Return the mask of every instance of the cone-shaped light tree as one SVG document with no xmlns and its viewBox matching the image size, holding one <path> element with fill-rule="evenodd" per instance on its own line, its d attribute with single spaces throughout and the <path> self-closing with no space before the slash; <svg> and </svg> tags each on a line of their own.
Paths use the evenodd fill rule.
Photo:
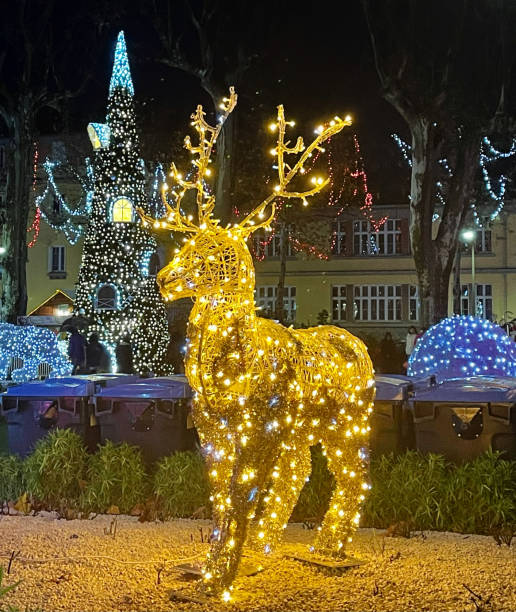
<svg viewBox="0 0 516 612">
<path fill-rule="evenodd" d="M 75 311 L 96 322 L 87 331 L 95 331 L 112 352 L 117 342 L 126 334 L 130 334 L 133 347 L 133 360 L 136 371 L 141 372 L 148 370 L 158 373 L 166 372 L 165 357 L 169 338 L 166 313 L 155 282 L 156 242 L 147 229 L 142 227 L 136 214 L 136 208 L 146 209 L 148 204 L 145 192 L 145 167 L 140 155 L 133 99 L 134 91 L 123 32 L 119 33 L 117 42 L 113 70 L 109 90 L 107 117 L 106 124 L 88 124 L 88 133 L 95 152 L 93 161 L 94 187 L 91 212 L 86 234 L 75 303 Z"/>
</svg>

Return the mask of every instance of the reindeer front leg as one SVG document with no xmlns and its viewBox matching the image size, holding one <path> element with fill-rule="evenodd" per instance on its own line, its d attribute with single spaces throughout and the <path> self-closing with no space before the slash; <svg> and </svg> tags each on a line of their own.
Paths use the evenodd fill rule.
<svg viewBox="0 0 516 612">
<path fill-rule="evenodd" d="M 229 599 L 229 591 L 236 576 L 246 538 L 249 521 L 254 514 L 258 500 L 258 493 L 265 485 L 268 473 L 272 467 L 273 459 L 267 459 L 260 451 L 260 446 L 249 449 L 241 447 L 237 449 L 233 467 L 233 471 L 224 509 L 221 513 L 220 532 L 214 540 L 207 558 L 203 576 L 202 588 L 209 593 L 216 595 L 223 594 L 224 599 Z"/>
<path fill-rule="evenodd" d="M 311 471 L 310 451 L 308 445 L 296 446 L 293 442 L 284 447 L 280 457 L 272 468 L 271 483 L 261 501 L 261 509 L 252 524 L 249 536 L 249 545 L 255 549 L 267 553 L 271 552 L 281 539 L 283 531 L 297 502 L 300 493 Z"/>
</svg>

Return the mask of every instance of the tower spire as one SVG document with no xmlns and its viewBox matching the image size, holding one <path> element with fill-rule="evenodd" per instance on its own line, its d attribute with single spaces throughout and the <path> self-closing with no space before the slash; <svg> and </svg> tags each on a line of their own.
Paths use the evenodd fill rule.
<svg viewBox="0 0 516 612">
<path fill-rule="evenodd" d="M 123 31 L 120 31 L 118 35 L 114 59 L 113 69 L 109 89 L 109 95 L 112 95 L 115 88 L 125 88 L 130 95 L 134 95 L 134 89 L 128 59 L 125 39 Z"/>
</svg>

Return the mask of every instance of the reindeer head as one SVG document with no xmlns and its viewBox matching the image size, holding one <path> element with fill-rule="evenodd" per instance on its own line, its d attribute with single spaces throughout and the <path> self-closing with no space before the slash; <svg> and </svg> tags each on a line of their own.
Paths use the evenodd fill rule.
<svg viewBox="0 0 516 612">
<path fill-rule="evenodd" d="M 289 147 L 289 141 L 285 142 L 286 126 L 294 124 L 286 122 L 283 106 L 279 105 L 276 123 L 271 124 L 271 128 L 278 131 L 277 147 L 273 150 L 277 160 L 279 183 L 271 194 L 244 219 L 240 223 L 221 228 L 212 214 L 215 203 L 215 197 L 208 193 L 205 186 L 205 177 L 210 174 L 209 164 L 212 149 L 226 119 L 236 105 L 237 98 L 234 89 L 230 87 L 230 98 L 225 98 L 221 106 L 223 113 L 216 128 L 205 122 L 202 106 L 198 106 L 191 119 L 199 140 L 198 145 L 194 146 L 189 137 L 185 138 L 185 147 L 195 156 L 193 162 L 197 169 L 192 180 L 185 180 L 172 163 L 170 174 L 175 184 L 172 190 L 173 207 L 168 202 L 166 184 L 162 194 L 167 213 L 166 218 L 159 220 L 150 219 L 140 208 L 139 213 L 145 224 L 152 223 L 154 227 L 185 233 L 184 245 L 177 253 L 170 263 L 159 272 L 157 279 L 162 295 L 167 300 L 204 295 L 229 294 L 247 294 L 251 301 L 254 288 L 254 266 L 246 241 L 250 234 L 260 228 L 270 229 L 270 225 L 275 216 L 275 198 L 306 198 L 319 192 L 329 181 L 312 177 L 313 188 L 305 191 L 288 191 L 287 186 L 296 175 L 304 172 L 304 165 L 314 150 L 320 149 L 321 144 L 351 122 L 348 117 L 343 121 L 337 117 L 326 125 L 319 128 L 317 137 L 307 148 L 300 137 L 294 147 Z M 196 190 L 197 222 L 180 207 L 187 190 Z M 291 166 L 284 160 L 287 154 L 300 154 L 295 164 Z"/>
</svg>

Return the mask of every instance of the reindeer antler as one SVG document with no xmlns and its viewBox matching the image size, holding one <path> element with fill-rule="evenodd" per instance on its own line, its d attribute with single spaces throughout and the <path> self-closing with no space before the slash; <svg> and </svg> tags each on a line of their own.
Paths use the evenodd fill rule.
<svg viewBox="0 0 516 612">
<path fill-rule="evenodd" d="M 278 158 L 277 163 L 279 182 L 275 187 L 273 192 L 237 226 L 250 232 L 262 227 L 269 227 L 274 218 L 275 212 L 275 199 L 279 197 L 304 199 L 317 193 L 328 183 L 330 179 L 325 179 L 313 177 L 312 181 L 315 186 L 307 191 L 287 191 L 287 186 L 298 173 L 304 173 L 304 165 L 315 149 L 321 150 L 321 144 L 332 136 L 351 124 L 351 119 L 348 115 L 344 120 L 337 117 L 317 129 L 318 136 L 306 149 L 302 138 L 299 136 L 294 147 L 289 147 L 290 141 L 285 142 L 286 125 L 294 126 L 294 122 L 286 122 L 283 104 L 278 107 L 277 121 L 269 126 L 273 132 L 278 130 L 277 146 L 272 153 Z M 303 153 L 292 168 L 285 160 L 285 155 Z M 256 223 L 255 219 L 264 219 L 266 208 L 271 204 L 271 211 L 265 220 Z"/>
<path fill-rule="evenodd" d="M 203 107 L 198 105 L 196 111 L 191 116 L 191 124 L 197 133 L 199 141 L 197 145 L 193 145 L 190 136 L 186 136 L 184 140 L 184 147 L 197 157 L 192 163 L 198 168 L 194 181 L 185 180 L 172 162 L 170 174 L 179 190 L 172 190 L 174 206 L 170 205 L 166 196 L 168 189 L 167 185 L 163 185 L 162 198 L 168 216 L 163 220 L 156 220 L 145 214 L 141 207 L 138 212 L 144 223 L 152 223 L 154 227 L 177 231 L 194 233 L 205 227 L 207 222 L 218 223 L 211 216 L 215 203 L 215 197 L 207 192 L 205 188 L 204 178 L 211 173 L 208 167 L 211 160 L 211 153 L 225 121 L 234 108 L 237 102 L 237 95 L 234 90 L 234 86 L 229 88 L 229 98 L 224 98 L 220 106 L 223 113 L 219 116 L 217 126 L 213 127 L 206 122 Z M 192 215 L 185 216 L 181 210 L 181 203 L 186 192 L 194 188 L 197 193 L 196 199 L 198 212 L 198 224 L 194 224 Z"/>
</svg>

